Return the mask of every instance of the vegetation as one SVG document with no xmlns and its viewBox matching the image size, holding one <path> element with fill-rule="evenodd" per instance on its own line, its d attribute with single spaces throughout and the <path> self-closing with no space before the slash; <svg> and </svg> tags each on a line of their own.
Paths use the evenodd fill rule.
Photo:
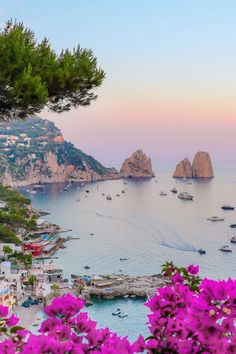
<svg viewBox="0 0 236 354">
<path fill-rule="evenodd" d="M 0 201 L 6 203 L 5 207 L 0 210 L 0 242 L 8 242 L 18 244 L 22 243 L 16 235 L 20 227 L 29 231 L 36 230 L 37 226 L 35 217 L 30 215 L 28 208 L 31 201 L 20 193 L 12 188 L 6 187 L 0 184 Z"/>
<path fill-rule="evenodd" d="M 67 49 L 58 54 L 52 50 L 48 39 L 44 38 L 42 42 L 38 43 L 32 30 L 27 28 L 21 23 L 8 21 L 5 26 L 0 32 L 0 112 L 1 120 L 17 119 L 26 117 L 41 111 L 46 106 L 51 110 L 58 113 L 68 111 L 73 107 L 84 106 L 89 105 L 91 101 L 97 98 L 93 91 L 97 87 L 101 85 L 105 77 L 105 73 L 97 64 L 97 60 L 91 50 L 81 48 L 79 45 L 71 51 Z"/>
<path fill-rule="evenodd" d="M 3 249 L 3 253 L 7 256 L 8 256 L 13 253 L 13 251 L 11 247 L 7 245 L 4 245 Z"/>
<path fill-rule="evenodd" d="M 93 171 L 101 175 L 108 173 L 109 170 L 92 157 L 77 149 L 72 143 L 64 141 L 58 143 L 55 141 L 56 137 L 61 136 L 60 130 L 56 127 L 54 123 L 37 117 L 31 117 L 24 121 L 15 121 L 2 125 L 0 129 L 0 152 L 2 155 L 2 159 L 0 159 L 0 167 L 4 173 L 7 167 L 13 178 L 13 179 L 24 180 L 31 166 L 37 164 L 37 170 L 43 175 L 50 177 L 52 172 L 49 168 L 47 162 L 47 153 L 53 153 L 57 158 L 58 164 L 73 165 L 84 172 L 85 168 L 85 164 Z M 8 142 L 8 140 L 13 137 L 17 140 Z"/>
</svg>

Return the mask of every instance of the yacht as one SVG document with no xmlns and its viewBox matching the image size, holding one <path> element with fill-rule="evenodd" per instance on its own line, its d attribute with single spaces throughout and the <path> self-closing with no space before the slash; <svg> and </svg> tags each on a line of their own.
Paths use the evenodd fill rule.
<svg viewBox="0 0 236 354">
<path fill-rule="evenodd" d="M 223 205 L 221 208 L 221 209 L 226 210 L 234 210 L 234 207 L 230 205 Z"/>
<path fill-rule="evenodd" d="M 167 196 L 167 193 L 163 191 L 162 191 L 158 194 L 161 196 Z"/>
<path fill-rule="evenodd" d="M 128 314 L 126 313 L 120 313 L 119 316 L 119 318 L 123 318 L 128 317 Z"/>
<path fill-rule="evenodd" d="M 176 194 L 177 192 L 177 191 L 176 187 L 174 187 L 170 190 L 171 192 Z"/>
<path fill-rule="evenodd" d="M 184 200 L 193 200 L 193 196 L 190 194 L 186 192 L 183 192 L 179 194 L 178 197 L 179 199 Z"/>
<path fill-rule="evenodd" d="M 233 236 L 230 241 L 232 243 L 236 243 L 236 236 Z"/>
<path fill-rule="evenodd" d="M 108 200 L 112 200 L 112 199 L 111 195 L 107 195 L 106 198 Z"/>
<path fill-rule="evenodd" d="M 113 316 L 117 316 L 121 314 L 121 310 L 119 308 L 113 312 L 112 313 Z"/>
<path fill-rule="evenodd" d="M 230 227 L 232 228 L 236 228 L 236 224 L 231 224 Z"/>
<path fill-rule="evenodd" d="M 225 219 L 226 218 L 222 218 L 215 216 L 213 216 L 206 219 L 209 221 L 215 222 L 220 221 L 224 221 Z"/>
<path fill-rule="evenodd" d="M 228 245 L 224 245 L 220 248 L 219 249 L 220 251 L 225 252 L 232 252 L 232 251 L 229 247 Z"/>
</svg>

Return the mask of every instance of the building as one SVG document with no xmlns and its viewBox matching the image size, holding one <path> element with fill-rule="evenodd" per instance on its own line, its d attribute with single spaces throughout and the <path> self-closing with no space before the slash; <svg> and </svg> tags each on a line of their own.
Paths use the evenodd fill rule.
<svg viewBox="0 0 236 354">
<path fill-rule="evenodd" d="M 7 262 L 1 262 L 0 265 L 0 274 L 1 280 L 2 280 L 17 291 L 20 292 L 22 284 L 23 279 L 25 279 L 28 275 L 29 274 L 28 270 L 22 269 L 20 269 L 18 265 L 14 264 L 13 264 L 9 261 L 5 261 Z"/>
<path fill-rule="evenodd" d="M 31 253 L 33 257 L 36 257 L 42 255 L 43 251 L 43 245 L 41 244 L 33 243 L 23 244 L 23 249 L 25 253 Z"/>
<path fill-rule="evenodd" d="M 12 308 L 15 302 L 15 299 L 14 292 L 10 285 L 6 282 L 2 280 L 0 282 L 0 305 L 5 306 Z"/>
<path fill-rule="evenodd" d="M 54 282 L 59 282 L 63 281 L 63 270 L 64 270 L 62 266 L 61 265 L 51 264 L 43 264 L 42 266 L 43 272 L 45 276 L 45 277 L 48 281 L 49 282 L 56 283 Z"/>
</svg>

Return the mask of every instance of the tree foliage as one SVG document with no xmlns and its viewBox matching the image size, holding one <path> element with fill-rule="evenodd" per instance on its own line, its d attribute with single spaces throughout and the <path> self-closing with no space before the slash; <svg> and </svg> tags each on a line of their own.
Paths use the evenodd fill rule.
<svg viewBox="0 0 236 354">
<path fill-rule="evenodd" d="M 97 98 L 94 89 L 102 84 L 105 77 L 105 73 L 102 69 L 98 67 L 96 58 L 91 50 L 81 48 L 79 45 L 71 51 L 67 49 L 58 54 L 52 49 L 48 39 L 44 38 L 39 44 L 36 40 L 33 31 L 25 27 L 23 23 L 8 21 L 0 33 L 0 120 L 6 120 L 18 118 L 23 118 L 41 111 L 46 106 L 49 110 L 60 113 L 67 111 L 74 107 L 89 105 L 91 101 Z"/>
</svg>

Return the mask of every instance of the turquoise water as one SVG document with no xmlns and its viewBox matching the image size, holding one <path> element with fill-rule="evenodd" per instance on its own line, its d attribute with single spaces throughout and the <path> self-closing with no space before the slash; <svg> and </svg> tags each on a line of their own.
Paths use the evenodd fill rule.
<svg viewBox="0 0 236 354">
<path fill-rule="evenodd" d="M 171 176 L 171 172 L 159 172 L 156 179 L 142 181 L 128 180 L 127 186 L 122 180 L 98 182 L 81 186 L 74 184 L 68 191 L 64 191 L 62 184 L 47 185 L 43 194 L 32 195 L 33 205 L 51 213 L 47 218 L 51 221 L 59 224 L 64 228 L 73 230 L 68 234 L 81 238 L 67 243 L 65 249 L 60 250 L 57 254 L 59 258 L 57 262 L 64 266 L 65 276 L 69 278 L 71 274 L 108 274 L 121 271 L 126 274 L 155 274 L 160 272 L 161 264 L 167 260 L 172 260 L 179 265 L 187 265 L 191 263 L 199 264 L 201 269 L 201 275 L 216 278 L 236 277 L 236 245 L 232 245 L 233 251 L 230 255 L 221 252 L 217 249 L 227 242 L 231 236 L 236 235 L 236 230 L 229 228 L 230 223 L 236 223 L 236 211 L 221 211 L 221 205 L 226 203 L 236 206 L 236 169 L 225 169 L 214 172 L 216 176 L 213 180 L 197 181 L 187 185 L 185 181 L 174 180 Z M 125 334 L 125 330 L 132 332 L 137 323 L 146 323 L 146 312 L 137 311 L 138 320 L 133 321 L 131 316 L 122 322 L 110 316 L 110 302 L 103 306 L 99 301 L 95 306 L 90 309 L 91 315 L 103 325 L 111 323 L 115 330 Z M 181 201 L 169 191 L 174 185 L 180 193 L 186 191 L 194 195 L 194 202 Z M 206 219 L 212 215 L 225 216 L 225 222 L 211 223 Z M 200 248 L 206 249 L 206 254 L 202 256 L 196 251 Z M 112 195 L 112 201 L 105 200 L 103 193 Z M 165 198 L 159 195 L 161 189 L 169 194 Z M 128 258 L 127 262 L 121 262 L 120 258 Z M 87 264 L 91 268 L 88 270 L 83 269 Z M 129 305 L 133 304 L 133 300 L 129 299 Z M 121 189 L 125 189 L 125 194 L 121 193 Z M 136 312 L 130 309 L 131 314 Z M 136 301 L 133 308 L 137 307 Z M 124 324 L 125 328 L 119 327 Z M 86 193 L 87 188 L 90 192 Z M 115 196 L 119 193 L 120 197 Z"/>
</svg>

